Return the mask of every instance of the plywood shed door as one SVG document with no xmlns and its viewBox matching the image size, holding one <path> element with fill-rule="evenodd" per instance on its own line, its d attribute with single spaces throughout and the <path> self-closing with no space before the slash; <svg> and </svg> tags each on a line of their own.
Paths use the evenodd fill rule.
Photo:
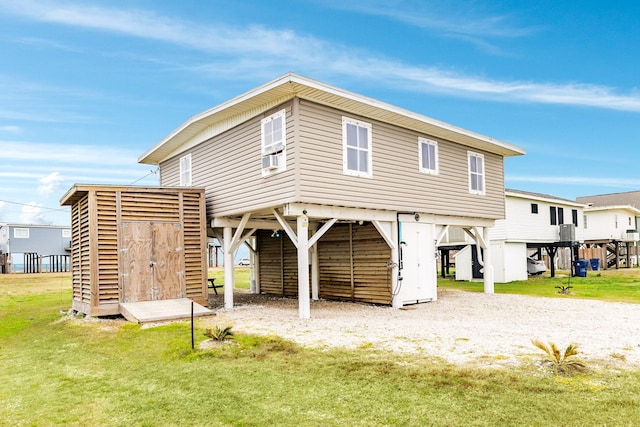
<svg viewBox="0 0 640 427">
<path fill-rule="evenodd" d="M 130 302 L 171 299 L 184 297 L 185 293 L 184 278 L 184 253 L 183 249 L 181 227 L 179 223 L 156 222 L 132 222 L 122 222 L 122 240 L 121 263 L 123 282 L 123 302 Z"/>
</svg>

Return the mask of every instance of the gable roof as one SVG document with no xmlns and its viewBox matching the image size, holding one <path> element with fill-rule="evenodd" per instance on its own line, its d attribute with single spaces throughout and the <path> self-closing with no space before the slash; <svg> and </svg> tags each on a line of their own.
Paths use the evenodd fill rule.
<svg viewBox="0 0 640 427">
<path fill-rule="evenodd" d="M 482 135 L 376 100 L 294 74 L 288 73 L 276 79 L 212 108 L 191 117 L 150 149 L 139 157 L 139 163 L 157 164 L 280 104 L 296 97 L 332 107 L 346 112 L 360 115 L 373 119 L 462 144 L 472 148 L 506 156 L 524 155 L 525 149 Z"/>
<path fill-rule="evenodd" d="M 630 205 L 636 208 L 640 208 L 640 191 L 631 191 L 627 192 L 623 192 L 588 196 L 577 197 L 576 200 L 581 203 L 588 204 L 594 206 Z"/>
<path fill-rule="evenodd" d="M 558 204 L 561 204 L 578 207 L 585 207 L 585 204 L 581 203 L 571 200 L 562 198 L 547 194 L 537 193 L 511 189 L 505 189 L 505 195 L 508 196 L 541 201 Z"/>
</svg>

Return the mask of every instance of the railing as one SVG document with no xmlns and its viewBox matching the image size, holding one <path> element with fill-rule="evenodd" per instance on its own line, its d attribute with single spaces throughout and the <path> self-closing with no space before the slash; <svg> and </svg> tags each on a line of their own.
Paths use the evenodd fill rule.
<svg viewBox="0 0 640 427">
<path fill-rule="evenodd" d="M 62 272 L 66 272 L 70 271 L 70 255 L 50 255 L 42 256 L 35 253 L 24 253 L 24 263 L 23 272 L 26 273 Z"/>
</svg>

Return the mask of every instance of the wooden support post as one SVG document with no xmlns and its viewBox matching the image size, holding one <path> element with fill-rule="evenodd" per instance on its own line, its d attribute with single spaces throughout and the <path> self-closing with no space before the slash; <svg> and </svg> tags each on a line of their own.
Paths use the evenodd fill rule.
<svg viewBox="0 0 640 427">
<path fill-rule="evenodd" d="M 297 216 L 297 243 L 298 265 L 298 287 L 299 309 L 299 317 L 302 319 L 310 319 L 309 273 L 309 257 L 308 234 L 308 230 L 309 222 L 308 217 L 304 215 Z"/>
</svg>

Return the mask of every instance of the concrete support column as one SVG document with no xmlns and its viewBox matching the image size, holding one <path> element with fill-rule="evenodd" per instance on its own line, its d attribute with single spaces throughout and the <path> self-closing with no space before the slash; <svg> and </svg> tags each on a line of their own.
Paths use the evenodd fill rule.
<svg viewBox="0 0 640 427">
<path fill-rule="evenodd" d="M 484 282 L 484 293 L 490 294 L 494 294 L 494 271 L 492 263 L 491 254 L 491 244 L 489 239 L 489 235 L 490 227 L 483 227 L 483 239 L 485 243 L 484 254 L 483 258 L 484 264 L 484 270 L 483 274 Z"/>
<path fill-rule="evenodd" d="M 223 232 L 224 262 L 224 303 L 225 309 L 232 309 L 234 304 L 233 302 L 234 282 L 234 254 L 232 248 L 233 231 L 231 227 L 224 227 Z"/>
<path fill-rule="evenodd" d="M 299 317 L 302 319 L 310 319 L 310 314 L 309 259 L 308 230 L 309 223 L 307 215 L 301 215 L 297 217 L 297 235 L 298 275 L 298 287 L 299 309 Z"/>
</svg>

